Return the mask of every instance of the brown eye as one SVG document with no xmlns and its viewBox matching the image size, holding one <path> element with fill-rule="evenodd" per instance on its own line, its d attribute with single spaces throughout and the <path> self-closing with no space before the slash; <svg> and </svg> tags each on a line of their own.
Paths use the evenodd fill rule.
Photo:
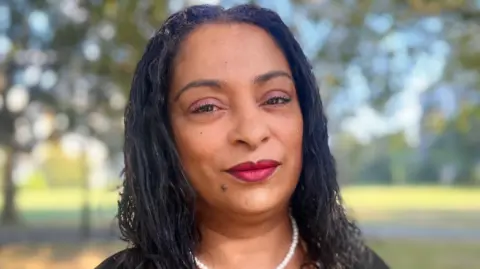
<svg viewBox="0 0 480 269">
<path fill-rule="evenodd" d="M 191 114 L 195 114 L 212 113 L 221 109 L 222 106 L 220 102 L 214 98 L 206 98 L 195 102 L 190 106 L 189 111 Z"/>
<path fill-rule="evenodd" d="M 193 109 L 192 113 L 196 114 L 205 113 L 213 112 L 218 110 L 218 107 L 212 104 L 203 104 L 205 105 L 201 105 Z"/>
<path fill-rule="evenodd" d="M 289 103 L 291 100 L 291 98 L 284 96 L 276 96 L 278 97 L 273 97 L 269 99 L 262 104 L 266 105 L 279 105 Z"/>
</svg>

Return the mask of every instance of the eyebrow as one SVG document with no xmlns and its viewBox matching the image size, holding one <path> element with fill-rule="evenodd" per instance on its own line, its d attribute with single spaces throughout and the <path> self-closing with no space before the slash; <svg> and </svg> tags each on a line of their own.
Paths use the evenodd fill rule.
<svg viewBox="0 0 480 269">
<path fill-rule="evenodd" d="M 181 95 L 186 91 L 192 88 L 204 87 L 217 88 L 217 89 L 221 88 L 221 81 L 213 79 L 202 79 L 196 80 L 190 82 L 179 90 L 175 96 L 173 100 L 177 101 Z M 256 84 L 262 84 L 274 78 L 281 77 L 285 77 L 291 80 L 293 80 L 291 75 L 288 72 L 277 70 L 256 76 L 253 81 Z"/>
<path fill-rule="evenodd" d="M 255 77 L 254 82 L 254 83 L 259 84 L 260 84 L 264 83 L 274 78 L 279 77 L 285 77 L 291 80 L 293 80 L 291 75 L 285 71 L 275 70 L 276 71 L 271 71 L 261 75 Z"/>
<path fill-rule="evenodd" d="M 202 79 L 200 80 L 195 80 L 182 87 L 175 96 L 173 100 L 177 101 L 181 95 L 182 94 L 186 91 L 192 88 L 204 87 L 217 88 L 217 89 L 221 88 L 221 83 L 219 80 L 207 79 Z"/>
</svg>

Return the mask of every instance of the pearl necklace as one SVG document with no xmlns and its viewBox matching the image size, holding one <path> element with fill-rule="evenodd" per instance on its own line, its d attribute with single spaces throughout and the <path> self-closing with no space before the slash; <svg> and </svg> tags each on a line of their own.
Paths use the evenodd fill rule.
<svg viewBox="0 0 480 269">
<path fill-rule="evenodd" d="M 291 220 L 293 233 L 292 238 L 292 242 L 288 251 L 286 255 L 282 261 L 275 269 L 284 269 L 288 264 L 292 258 L 295 253 L 295 250 L 298 244 L 299 238 L 298 226 L 295 220 L 291 215 L 290 218 Z M 194 257 L 195 262 L 198 268 L 201 269 L 209 269 L 206 265 L 201 262 L 197 257 Z"/>
</svg>

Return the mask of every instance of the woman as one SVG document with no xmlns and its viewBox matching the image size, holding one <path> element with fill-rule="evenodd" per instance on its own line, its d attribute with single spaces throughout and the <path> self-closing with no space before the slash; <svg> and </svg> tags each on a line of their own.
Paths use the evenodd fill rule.
<svg viewBox="0 0 480 269">
<path fill-rule="evenodd" d="M 118 212 L 120 231 L 130 247 L 105 260 L 98 268 L 201 268 L 371 268 L 388 268 L 383 262 L 364 245 L 357 227 L 347 219 L 340 197 L 333 158 L 328 147 L 327 123 L 315 78 L 304 54 L 288 28 L 274 12 L 251 5 L 243 5 L 229 9 L 213 6 L 194 6 L 172 15 L 150 41 L 134 75 L 129 102 L 125 114 L 125 179 Z"/>
</svg>

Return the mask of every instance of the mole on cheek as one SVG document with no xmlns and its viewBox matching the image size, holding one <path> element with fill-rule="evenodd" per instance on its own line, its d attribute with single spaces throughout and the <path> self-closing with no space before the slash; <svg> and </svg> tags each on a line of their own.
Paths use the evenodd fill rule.
<svg viewBox="0 0 480 269">
<path fill-rule="evenodd" d="M 226 192 L 228 188 L 229 187 L 225 184 L 222 184 L 221 187 L 222 192 Z"/>
</svg>

